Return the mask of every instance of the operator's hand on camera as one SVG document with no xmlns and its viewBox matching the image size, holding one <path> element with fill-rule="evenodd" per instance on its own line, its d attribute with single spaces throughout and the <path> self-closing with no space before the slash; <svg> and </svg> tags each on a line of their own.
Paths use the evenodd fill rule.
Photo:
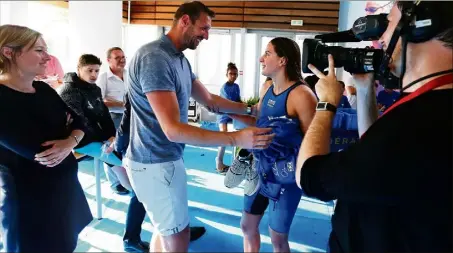
<svg viewBox="0 0 453 253">
<path fill-rule="evenodd" d="M 333 105 L 338 106 L 339 103 L 343 94 L 343 91 L 341 85 L 337 80 L 335 74 L 334 60 L 332 55 L 329 54 L 328 58 L 329 64 L 329 68 L 328 75 L 324 75 L 322 71 L 319 70 L 314 66 L 309 63 L 308 67 L 319 79 L 315 86 L 316 93 L 320 101 L 329 103 Z"/>
<path fill-rule="evenodd" d="M 374 88 L 375 79 L 374 77 L 374 73 L 368 73 L 364 74 L 352 74 L 354 85 L 358 91 L 361 91 L 366 90 L 372 88 Z"/>
</svg>

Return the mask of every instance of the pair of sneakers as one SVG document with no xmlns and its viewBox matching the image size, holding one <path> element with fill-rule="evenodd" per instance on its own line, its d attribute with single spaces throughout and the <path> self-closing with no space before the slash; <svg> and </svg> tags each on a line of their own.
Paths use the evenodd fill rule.
<svg viewBox="0 0 453 253">
<path fill-rule="evenodd" d="M 233 188 L 239 186 L 245 179 L 244 189 L 244 193 L 249 196 L 253 195 L 257 191 L 259 187 L 259 180 L 258 173 L 256 167 L 256 162 L 253 158 L 253 154 L 245 149 L 241 149 L 227 172 L 225 176 L 224 183 L 227 188 Z"/>
</svg>

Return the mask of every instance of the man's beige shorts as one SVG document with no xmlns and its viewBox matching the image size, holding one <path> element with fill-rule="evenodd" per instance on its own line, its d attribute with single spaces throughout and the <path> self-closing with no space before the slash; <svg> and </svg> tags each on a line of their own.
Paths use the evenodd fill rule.
<svg viewBox="0 0 453 253">
<path fill-rule="evenodd" d="M 145 164 L 134 162 L 124 157 L 123 166 L 125 167 L 132 186 L 139 201 L 142 202 L 153 225 L 156 231 L 163 236 L 167 236 L 181 232 L 184 229 L 189 225 L 187 189 L 187 177 L 185 167 L 182 158 L 176 161 L 152 164 Z"/>
</svg>

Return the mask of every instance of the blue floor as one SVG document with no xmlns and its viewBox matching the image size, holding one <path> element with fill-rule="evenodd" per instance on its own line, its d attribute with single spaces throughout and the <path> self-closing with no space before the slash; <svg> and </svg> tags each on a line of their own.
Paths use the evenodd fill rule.
<svg viewBox="0 0 453 253">
<path fill-rule="evenodd" d="M 188 186 L 189 210 L 191 217 L 191 225 L 201 225 L 207 227 L 207 233 L 200 239 L 190 244 L 190 252 L 242 252 L 242 234 L 239 226 L 241 217 L 243 198 L 243 189 L 239 187 L 234 189 L 229 189 L 223 186 L 223 176 L 215 172 L 215 163 L 216 149 L 187 146 L 184 155 L 184 159 L 188 176 Z M 77 249 L 77 252 L 122 251 L 122 234 L 124 230 L 124 221 L 129 197 L 116 195 L 110 192 L 106 180 L 102 178 L 102 191 L 104 207 L 104 220 L 94 220 L 89 227 L 82 231 Z M 326 250 L 327 241 L 330 230 L 330 216 L 332 212 L 332 203 L 326 203 L 309 198 L 303 197 L 293 222 L 289 237 L 291 250 L 295 252 L 322 252 Z M 91 160 L 80 161 L 80 171 L 79 176 L 94 215 L 96 211 L 94 203 L 94 174 Z M 261 252 L 271 252 L 272 248 L 267 227 L 267 215 L 265 215 L 260 226 L 260 230 L 262 241 Z M 152 231 L 152 226 L 146 217 L 141 239 L 149 241 Z M 231 149 L 227 149 L 225 160 L 227 164 L 231 161 Z"/>
</svg>

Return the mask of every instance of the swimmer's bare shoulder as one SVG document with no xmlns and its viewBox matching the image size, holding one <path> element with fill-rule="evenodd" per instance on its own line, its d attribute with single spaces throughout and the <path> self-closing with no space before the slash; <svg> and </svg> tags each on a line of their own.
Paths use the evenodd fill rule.
<svg viewBox="0 0 453 253">
<path fill-rule="evenodd" d="M 287 107 L 288 116 L 291 117 L 298 118 L 301 123 L 301 128 L 303 131 L 305 133 L 313 118 L 316 110 L 317 99 L 315 95 L 311 89 L 306 85 L 300 85 L 293 89 L 288 96 Z"/>
<path fill-rule="evenodd" d="M 259 98 L 259 103 L 257 105 L 257 111 L 259 112 L 261 108 L 261 102 L 264 96 L 268 90 L 271 86 L 273 82 L 272 80 L 267 80 L 269 81 L 265 81 L 261 86 L 259 94 L 260 100 Z"/>
</svg>

